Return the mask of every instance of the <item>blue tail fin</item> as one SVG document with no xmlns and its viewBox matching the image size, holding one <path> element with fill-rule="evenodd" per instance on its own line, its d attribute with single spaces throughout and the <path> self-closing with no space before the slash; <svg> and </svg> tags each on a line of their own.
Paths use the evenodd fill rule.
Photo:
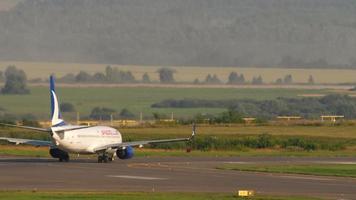
<svg viewBox="0 0 356 200">
<path fill-rule="evenodd" d="M 66 125 L 66 124 L 62 118 L 62 117 L 59 106 L 59 101 L 56 94 L 55 89 L 55 84 L 54 77 L 52 76 L 50 76 L 50 88 L 51 106 L 51 115 L 52 127 L 54 127 Z"/>
</svg>

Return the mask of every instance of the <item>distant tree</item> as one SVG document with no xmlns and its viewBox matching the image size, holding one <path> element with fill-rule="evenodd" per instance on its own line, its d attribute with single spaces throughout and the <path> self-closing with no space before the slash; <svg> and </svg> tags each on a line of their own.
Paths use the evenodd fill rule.
<svg viewBox="0 0 356 200">
<path fill-rule="evenodd" d="M 23 124 L 21 125 L 35 127 L 39 127 L 40 129 L 41 126 L 37 120 L 32 120 L 22 119 L 21 123 Z"/>
<path fill-rule="evenodd" d="M 243 74 L 238 75 L 236 72 L 231 72 L 228 78 L 228 80 L 227 84 L 244 84 L 245 82 L 245 78 Z"/>
<path fill-rule="evenodd" d="M 245 83 L 245 79 L 244 74 L 240 74 L 238 81 L 241 85 L 242 84 Z"/>
<path fill-rule="evenodd" d="M 150 83 L 151 81 L 149 75 L 146 73 L 144 73 L 142 77 L 142 82 L 145 83 Z"/>
<path fill-rule="evenodd" d="M 122 109 L 120 113 L 119 114 L 119 115 L 121 118 L 130 119 L 135 117 L 135 115 L 127 109 L 125 108 L 123 109 Z"/>
<path fill-rule="evenodd" d="M 210 84 L 220 84 L 221 82 L 217 75 L 215 73 L 213 76 L 210 74 L 209 74 L 206 76 L 205 83 Z"/>
<path fill-rule="evenodd" d="M 110 108 L 106 108 L 97 107 L 93 108 L 89 117 L 92 119 L 99 120 L 109 120 L 111 117 L 111 115 L 116 113 L 116 110 Z"/>
<path fill-rule="evenodd" d="M 37 117 L 35 115 L 28 113 L 29 114 L 25 114 L 21 116 L 21 118 L 22 120 L 35 121 L 37 120 Z"/>
<path fill-rule="evenodd" d="M 98 72 L 94 74 L 92 78 L 94 82 L 98 82 L 102 83 L 107 81 L 105 74 L 100 72 Z"/>
<path fill-rule="evenodd" d="M 131 83 L 135 82 L 135 78 L 131 72 L 132 71 L 119 71 L 118 74 L 119 77 L 118 78 L 119 82 L 126 83 Z"/>
<path fill-rule="evenodd" d="M 120 70 L 117 68 L 112 68 L 111 66 L 107 66 L 105 70 L 105 76 L 106 82 L 111 83 L 131 83 L 136 82 L 135 78 L 131 72 L 132 71 L 124 71 Z M 100 76 L 102 76 L 101 74 Z"/>
<path fill-rule="evenodd" d="M 5 78 L 6 80 L 4 88 L 1 90 L 3 94 L 28 94 L 31 92 L 30 91 L 27 87 L 27 78 L 25 72 L 22 70 L 18 69 L 14 66 L 10 66 L 6 69 L 5 74 Z"/>
<path fill-rule="evenodd" d="M 212 81 L 212 75 L 210 74 L 208 74 L 205 79 L 205 83 L 208 83 Z"/>
<path fill-rule="evenodd" d="M 114 73 L 113 73 L 114 71 L 112 67 L 111 66 L 107 66 L 105 70 L 106 81 L 107 80 L 109 82 L 114 82 Z"/>
<path fill-rule="evenodd" d="M 72 83 L 76 82 L 76 75 L 74 75 L 73 73 L 69 73 L 67 74 L 62 77 L 56 80 L 59 82 L 68 83 Z"/>
<path fill-rule="evenodd" d="M 228 78 L 228 80 L 227 84 L 238 84 L 239 77 L 237 73 L 235 72 L 231 72 Z"/>
<path fill-rule="evenodd" d="M 0 112 L 1 116 L 0 114 L 0 122 L 10 124 L 16 124 L 16 121 L 18 121 L 18 116 L 16 116 L 16 115 L 4 112 Z"/>
<path fill-rule="evenodd" d="M 92 76 L 88 73 L 84 71 L 80 71 L 76 76 L 75 78 L 76 82 L 88 82 L 92 81 Z"/>
<path fill-rule="evenodd" d="M 228 78 L 228 80 L 227 84 L 244 84 L 245 82 L 245 78 L 243 74 L 238 75 L 236 72 L 231 72 Z"/>
<path fill-rule="evenodd" d="M 37 127 L 41 127 L 41 126 L 38 121 L 36 117 L 32 114 L 26 114 L 22 116 L 22 121 L 21 119 L 22 125 L 27 126 Z"/>
<path fill-rule="evenodd" d="M 284 78 L 284 79 L 283 83 L 286 84 L 292 84 L 293 83 L 293 79 L 292 75 L 288 74 L 290 75 L 286 75 Z"/>
<path fill-rule="evenodd" d="M 75 108 L 73 104 L 65 102 L 64 102 L 60 104 L 60 108 L 62 112 L 75 112 L 76 109 Z"/>
<path fill-rule="evenodd" d="M 314 78 L 311 74 L 308 79 L 308 84 L 311 85 L 315 84 Z"/>
<path fill-rule="evenodd" d="M 259 77 L 253 77 L 252 82 L 252 84 L 257 84 L 255 85 L 259 84 L 263 84 L 263 80 L 261 76 L 257 76 Z"/>
<path fill-rule="evenodd" d="M 214 119 L 216 122 L 221 123 L 241 123 L 243 122 L 242 115 L 238 112 L 236 110 L 230 109 L 228 111 L 224 112 L 219 116 Z"/>
<path fill-rule="evenodd" d="M 153 112 L 153 116 L 155 120 L 158 120 L 167 118 L 168 117 L 164 114 L 155 112 L 154 114 Z"/>
<path fill-rule="evenodd" d="M 277 84 L 283 84 L 283 79 L 282 78 L 278 78 L 275 82 Z"/>
<path fill-rule="evenodd" d="M 198 78 L 196 78 L 193 82 L 193 84 L 200 84 L 200 82 Z"/>
<path fill-rule="evenodd" d="M 175 82 L 173 74 L 176 72 L 174 69 L 166 68 L 162 68 L 157 71 L 159 74 L 159 78 L 161 83 L 173 83 Z"/>
<path fill-rule="evenodd" d="M 220 84 L 221 82 L 217 75 L 215 73 L 213 76 L 213 79 L 212 79 L 214 83 Z"/>
<path fill-rule="evenodd" d="M 0 82 L 3 82 L 4 80 L 4 76 L 2 71 L 0 71 Z"/>
</svg>

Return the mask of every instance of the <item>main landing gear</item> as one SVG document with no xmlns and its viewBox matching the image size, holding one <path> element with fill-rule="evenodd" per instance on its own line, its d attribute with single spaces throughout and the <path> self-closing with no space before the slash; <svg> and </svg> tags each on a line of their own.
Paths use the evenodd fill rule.
<svg viewBox="0 0 356 200">
<path fill-rule="evenodd" d="M 67 157 L 63 157 L 59 158 L 59 162 L 69 162 L 70 158 L 69 160 L 69 156 L 65 156 Z"/>
<path fill-rule="evenodd" d="M 104 153 L 105 154 L 99 155 L 98 156 L 98 163 L 107 163 L 113 161 L 113 155 L 108 155 Z"/>
<path fill-rule="evenodd" d="M 60 149 L 56 148 L 51 148 L 49 152 L 52 157 L 54 158 L 58 158 L 59 162 L 69 162 L 69 154 L 66 152 Z"/>
</svg>

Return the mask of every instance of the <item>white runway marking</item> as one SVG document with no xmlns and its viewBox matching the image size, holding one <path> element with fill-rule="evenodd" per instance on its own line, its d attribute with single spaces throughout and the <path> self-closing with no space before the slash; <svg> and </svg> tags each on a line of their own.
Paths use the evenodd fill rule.
<svg viewBox="0 0 356 200">
<path fill-rule="evenodd" d="M 256 162 L 250 162 L 236 161 L 232 161 L 230 162 L 223 162 L 226 164 L 253 164 Z"/>
<path fill-rule="evenodd" d="M 304 176 L 300 176 L 286 175 L 285 175 L 273 175 L 276 176 L 283 178 L 296 179 L 312 180 L 327 181 L 331 181 L 335 179 L 330 178 L 313 177 Z"/>
<path fill-rule="evenodd" d="M 167 178 L 150 177 L 139 176 L 135 176 L 121 175 L 120 175 L 108 175 L 108 177 L 115 178 L 133 179 L 142 180 L 167 180 Z"/>
<path fill-rule="evenodd" d="M 341 161 L 320 161 L 315 163 L 324 164 L 335 164 L 350 165 L 355 165 L 356 163 L 356 162 Z"/>
</svg>

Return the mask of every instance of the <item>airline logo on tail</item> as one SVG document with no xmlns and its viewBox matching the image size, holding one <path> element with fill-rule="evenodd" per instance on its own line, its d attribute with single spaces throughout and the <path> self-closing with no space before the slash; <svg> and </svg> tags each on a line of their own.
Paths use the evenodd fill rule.
<svg viewBox="0 0 356 200">
<path fill-rule="evenodd" d="M 51 105 L 51 111 L 52 127 L 54 127 L 66 125 L 66 124 L 62 118 L 62 116 L 60 110 L 57 96 L 55 92 L 55 88 L 54 77 L 52 76 L 50 76 L 50 87 Z"/>
</svg>

